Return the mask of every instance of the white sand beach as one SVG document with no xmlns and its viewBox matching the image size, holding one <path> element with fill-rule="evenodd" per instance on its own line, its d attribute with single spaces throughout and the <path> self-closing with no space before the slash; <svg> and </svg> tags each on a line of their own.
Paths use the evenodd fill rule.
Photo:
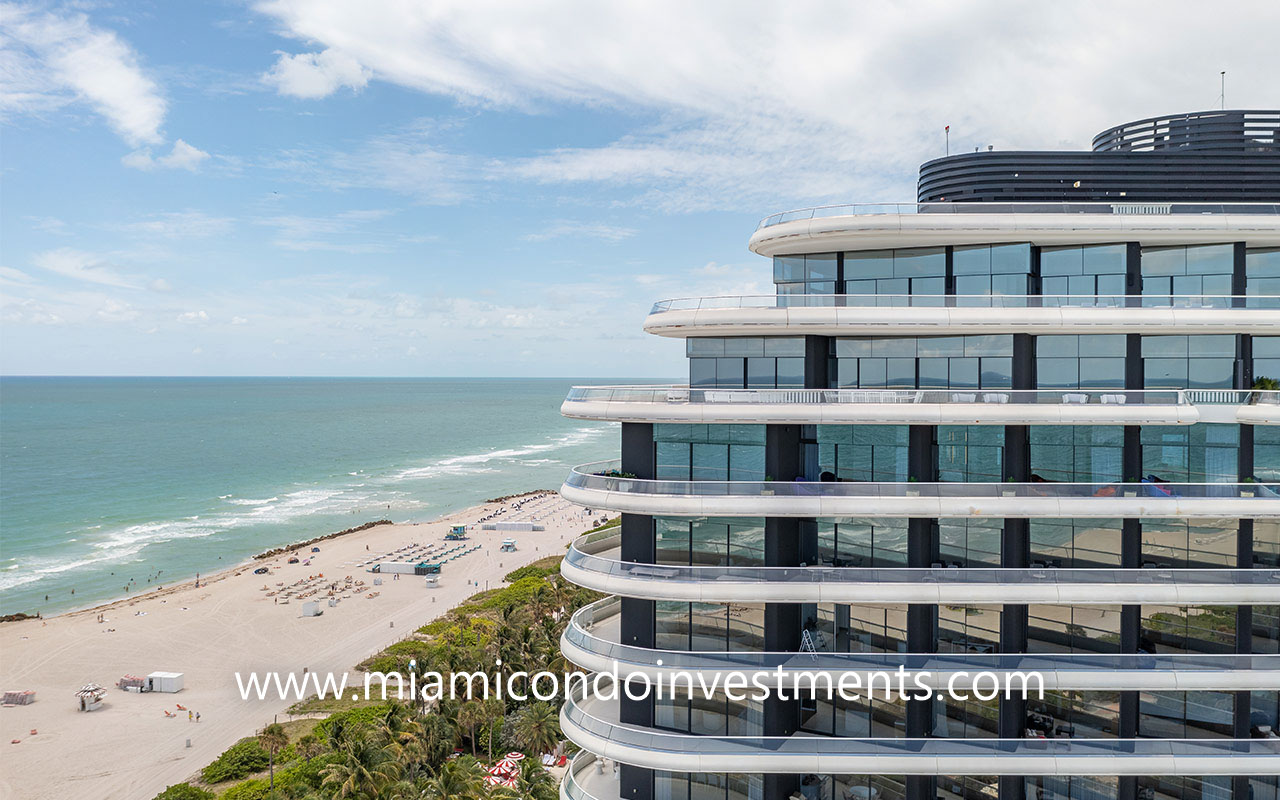
<svg viewBox="0 0 1280 800">
<path fill-rule="evenodd" d="M 424 578 L 386 576 L 378 587 L 361 562 L 412 544 L 440 544 L 451 524 L 471 524 L 509 503 L 480 505 L 430 523 L 386 525 L 320 542 L 318 554 L 301 547 L 299 557 L 312 563 L 287 564 L 287 555 L 246 563 L 194 585 L 191 581 L 100 607 L 49 618 L 0 624 L 0 690 L 35 690 L 35 704 L 0 708 L 0 797 L 40 800 L 83 798 L 147 800 L 169 785 L 188 779 L 227 747 L 285 711 L 292 701 L 241 701 L 234 674 L 254 670 L 343 672 L 475 593 L 499 585 L 506 572 L 543 557 L 563 554 L 570 539 L 593 525 L 582 509 L 551 493 L 497 519 L 529 521 L 534 516 L 545 532 L 470 531 L 469 545 L 482 547 L 445 565 L 437 588 L 427 588 Z M 302 601 L 277 604 L 280 589 L 322 573 L 313 588 L 348 575 L 365 582 L 366 589 L 328 607 L 323 589 L 311 598 L 322 600 L 323 616 L 302 618 Z M 185 673 L 185 688 L 177 694 L 126 692 L 114 687 L 120 676 L 159 671 Z M 108 689 L 103 708 L 87 713 L 77 710 L 74 692 L 90 680 Z M 501 540 L 517 538 L 518 552 L 499 552 Z M 190 722 L 177 703 L 201 715 L 200 723 Z M 252 572 L 264 564 L 272 570 L 267 577 Z"/>
</svg>

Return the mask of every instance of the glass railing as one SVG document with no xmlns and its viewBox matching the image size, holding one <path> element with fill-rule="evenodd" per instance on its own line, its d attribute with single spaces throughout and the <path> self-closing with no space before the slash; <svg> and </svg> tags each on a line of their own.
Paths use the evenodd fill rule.
<svg viewBox="0 0 1280 800">
<path fill-rule="evenodd" d="M 931 568 L 832 566 L 694 566 L 627 562 L 598 553 L 612 551 L 621 544 L 618 532 L 603 531 L 574 541 L 565 559 L 570 566 L 604 576 L 696 584 L 705 583 L 771 584 L 784 583 L 819 585 L 908 583 L 913 584 L 994 584 L 1012 586 L 1077 584 L 1136 585 L 1269 585 L 1275 589 L 1274 602 L 1280 603 L 1280 570 L 1217 568 L 1178 568 L 1150 567 L 1137 569 L 1107 568 L 1011 568 L 935 567 Z"/>
<path fill-rule="evenodd" d="M 1096 757 L 1119 756 L 1185 756 L 1189 757 L 1280 756 L 1280 739 L 1175 739 L 1035 739 L 851 738 L 828 736 L 728 736 L 669 733 L 620 723 L 599 713 L 607 711 L 616 716 L 617 704 L 595 699 L 583 702 L 581 686 L 571 694 L 564 708 L 565 719 L 579 730 L 632 749 L 702 758 L 702 769 L 721 772 L 720 764 L 745 763 L 734 759 L 770 756 L 861 757 L 890 756 L 1038 758 L 1047 756 Z M 1252 768 L 1239 761 L 1240 774 L 1246 774 Z M 1011 771 L 1021 769 L 1010 764 Z M 1096 761 L 1089 767 L 1096 770 Z"/>
<path fill-rule="evenodd" d="M 1157 481 L 1077 483 L 1041 482 L 1030 483 L 968 482 L 913 482 L 721 481 L 655 480 L 630 477 L 620 472 L 620 461 L 605 461 L 575 467 L 565 481 L 565 486 L 591 490 L 653 496 L 730 497 L 901 498 L 1009 498 L 1104 499 L 1130 497 L 1165 499 L 1198 498 L 1256 498 L 1259 502 L 1280 499 L 1280 483 L 1178 483 Z"/>
<path fill-rule="evenodd" d="M 583 651 L 631 668 L 678 668 L 682 669 L 775 671 L 834 670 L 895 672 L 900 665 L 909 671 L 928 671 L 933 673 L 995 671 L 1083 671 L 1100 672 L 1133 671 L 1280 671 L 1280 654 L 1191 654 L 1045 653 L 1019 654 L 978 653 L 928 654 L 869 652 L 833 652 L 691 651 L 642 648 L 603 638 L 592 632 L 594 627 L 620 614 L 620 600 L 612 596 L 577 610 L 563 634 L 565 640 Z"/>
<path fill-rule="evenodd" d="M 927 202 L 923 203 L 865 203 L 828 205 L 776 213 L 760 221 L 757 230 L 788 222 L 842 216 L 865 215 L 934 214 L 1087 214 L 1166 215 L 1247 214 L 1270 215 L 1280 214 L 1280 204 L 1268 203 L 1157 203 L 1135 202 L 1113 203 L 1092 202 L 1086 203 L 1060 202 L 1052 203 L 950 202 Z"/>
<path fill-rule="evenodd" d="M 1280 403 L 1280 392 L 1220 390 L 1197 390 L 1189 391 L 1170 389 L 1133 390 L 1101 388 L 1016 390 L 1006 389 L 762 389 L 696 388 L 680 385 L 656 385 L 652 386 L 575 386 L 570 389 L 565 402 L 612 402 L 678 404 L 810 404 L 833 405 L 856 404 L 960 404 L 1111 405 L 1179 405 L 1200 402 L 1215 404 Z"/>
<path fill-rule="evenodd" d="M 573 757 L 562 784 L 562 795 L 572 800 L 598 800 L 585 789 L 579 779 L 578 773 L 593 768 L 597 757 L 583 750 Z"/>
<path fill-rule="evenodd" d="M 963 295 L 909 294 L 774 294 L 770 295 L 724 296 L 660 300 L 651 307 L 650 316 L 673 311 L 729 309 L 850 308 L 1177 308 L 1218 309 L 1280 309 L 1280 296 L 1270 295 Z"/>
</svg>

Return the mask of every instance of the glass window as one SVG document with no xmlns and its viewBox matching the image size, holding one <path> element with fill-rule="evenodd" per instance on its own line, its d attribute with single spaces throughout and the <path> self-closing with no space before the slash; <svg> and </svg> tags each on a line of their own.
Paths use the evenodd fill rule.
<svg viewBox="0 0 1280 800">
<path fill-rule="evenodd" d="M 691 388 L 715 388 L 717 379 L 716 368 L 716 358 L 690 358 L 689 362 L 690 374 L 689 380 Z"/>
<path fill-rule="evenodd" d="M 1239 440 L 1239 426 L 1232 424 L 1200 423 L 1187 427 L 1143 426 L 1140 434 L 1143 470 L 1149 476 L 1172 482 L 1213 483 L 1237 483 Z"/>
<path fill-rule="evenodd" d="M 1120 482 L 1123 478 L 1123 428 L 1119 426 L 1075 426 L 1035 425 L 1030 428 L 1030 462 L 1033 481 L 1099 483 Z"/>
<path fill-rule="evenodd" d="M 1125 367 L 1126 339 L 1125 335 L 1047 335 L 1035 337 L 1037 384 L 1038 388 L 1122 388 L 1125 384 Z"/>
<path fill-rule="evenodd" d="M 1280 248 L 1260 248 L 1246 250 L 1245 262 L 1247 306 L 1274 308 L 1280 305 L 1276 298 L 1280 297 Z"/>
<path fill-rule="evenodd" d="M 839 426 L 835 425 L 818 425 L 817 429 L 818 465 L 819 475 L 805 475 L 811 480 L 819 480 L 823 473 L 832 473 L 838 480 L 899 482 L 907 480 L 908 426 L 870 425 Z"/>
<path fill-rule="evenodd" d="M 809 254 L 805 256 L 805 280 L 809 282 L 822 281 L 834 281 L 838 280 L 837 267 L 837 253 L 823 253 L 821 254 Z"/>
<path fill-rule="evenodd" d="M 774 277 L 775 283 L 805 280 L 805 256 L 777 256 L 773 257 Z"/>
<path fill-rule="evenodd" d="M 1077 568 L 1106 568 L 1120 566 L 1120 542 L 1122 523 L 1119 519 L 1034 519 L 1030 520 L 1031 563 L 1033 567 Z"/>
<path fill-rule="evenodd" d="M 1028 610 L 1028 651 L 1039 653 L 1119 653 L 1122 606 L 1091 606 L 1029 605 Z"/>
<path fill-rule="evenodd" d="M 1004 428 L 1000 426 L 953 426 L 943 425 L 936 428 L 939 480 L 950 482 L 998 482 L 1003 480 L 1003 462 Z"/>
<path fill-rule="evenodd" d="M 1235 374 L 1235 337 L 1231 335 L 1145 336 L 1141 337 L 1144 363 L 1144 387 L 1149 388 L 1191 388 L 1195 389 L 1232 388 Z"/>
<path fill-rule="evenodd" d="M 764 425 L 683 425 L 666 423 L 655 425 L 654 432 L 657 478 L 669 480 L 764 480 Z"/>
</svg>

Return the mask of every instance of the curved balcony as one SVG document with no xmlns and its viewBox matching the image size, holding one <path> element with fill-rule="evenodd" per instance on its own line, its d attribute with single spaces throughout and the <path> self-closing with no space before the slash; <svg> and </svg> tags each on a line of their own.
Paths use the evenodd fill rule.
<svg viewBox="0 0 1280 800">
<path fill-rule="evenodd" d="M 1218 569 L 907 568 L 724 566 L 691 566 L 636 563 L 620 560 L 620 537 L 615 528 L 576 539 L 560 566 L 563 576 L 574 584 L 605 593 L 641 598 L 698 602 L 722 602 L 926 604 L 1149 604 L 1188 605 L 1221 603 L 1280 604 L 1280 570 Z"/>
<path fill-rule="evenodd" d="M 1098 244 L 1112 242 L 1137 242 L 1145 246 L 1209 244 L 1242 241 L 1252 248 L 1280 244 L 1280 205 L 1267 203 L 1068 203 L 930 202 L 836 205 L 785 212 L 764 218 L 749 241 L 751 251 L 766 256 L 816 252 L 972 244 L 1027 243 L 1042 246 Z"/>
<path fill-rule="evenodd" d="M 621 644 L 620 599 L 607 598 L 577 610 L 562 635 L 561 648 L 567 660 L 585 669 L 626 677 L 632 673 L 669 681 L 678 672 L 694 672 L 710 683 L 731 673 L 745 674 L 751 685 L 795 687 L 797 680 L 808 681 L 812 675 L 831 674 L 833 681 L 850 672 L 862 673 L 862 685 L 868 685 L 870 673 L 896 674 L 901 666 L 908 680 L 940 690 L 950 686 L 970 690 L 974 674 L 984 672 L 996 675 L 1001 685 L 1019 685 L 1020 675 L 1035 672 L 1042 677 L 1045 690 L 1235 691 L 1272 690 L 1280 686 L 1280 655 L 1042 653 L 1037 654 L 956 653 L 948 654 L 920 654 L 865 652 L 672 651 Z"/>
<path fill-rule="evenodd" d="M 571 502 L 591 508 L 650 515 L 712 517 L 830 517 L 871 516 L 905 518 L 969 517 L 974 518 L 1035 517 L 1058 518 L 1186 517 L 1191 518 L 1280 518 L 1280 485 L 1253 483 L 993 483 L 717 481 L 648 480 L 619 475 L 617 462 L 600 462 L 574 468 L 560 490 L 561 495 Z"/>
<path fill-rule="evenodd" d="M 572 759 L 560 787 L 560 800 L 620 800 L 620 790 L 618 778 L 612 766 L 588 751 L 580 751 Z M 736 796 L 732 800 L 740 800 Z"/>
<path fill-rule="evenodd" d="M 663 732 L 618 722 L 618 701 L 593 697 L 584 699 L 580 690 L 571 694 L 561 711 L 561 729 L 572 742 L 592 753 L 636 766 L 680 772 L 743 772 L 743 764 L 750 764 L 752 773 L 779 773 L 951 775 L 1280 775 L 1280 740 L 1035 739 L 853 738 L 816 736 L 705 736 Z"/>
<path fill-rule="evenodd" d="M 746 389 L 692 388 L 682 385 L 572 387 L 561 407 L 561 414 L 569 418 L 626 422 L 664 422 L 702 424 L 793 424 L 1054 425 L 1189 425 L 1201 422 L 1256 424 L 1280 424 L 1280 391 L 1063 389 L 1057 390 L 968 389 Z"/>
<path fill-rule="evenodd" d="M 1195 334 L 1256 332 L 1266 335 L 1280 330 L 1280 296 L 1250 296 L 1192 295 L 1168 296 L 1138 295 L 1129 296 L 889 295 L 772 295 L 689 298 L 659 301 L 644 322 L 644 331 L 666 337 L 713 336 L 887 335 L 906 336 L 1017 333 L 1057 334 L 1132 333 Z"/>
</svg>

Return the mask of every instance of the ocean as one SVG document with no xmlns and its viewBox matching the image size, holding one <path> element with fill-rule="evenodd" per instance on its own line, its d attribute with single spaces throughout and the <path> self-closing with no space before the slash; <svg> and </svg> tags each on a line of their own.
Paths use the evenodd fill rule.
<svg viewBox="0 0 1280 800">
<path fill-rule="evenodd" d="M 617 456 L 618 426 L 564 419 L 557 410 L 573 383 L 612 383 L 626 380 L 515 379 L 86 378 L 0 377 L 0 613 L 53 613 L 92 605 L 134 592 L 228 567 L 259 551 L 377 520 L 425 521 L 490 498 L 540 488 L 557 488 L 572 465 Z"/>
</svg>

